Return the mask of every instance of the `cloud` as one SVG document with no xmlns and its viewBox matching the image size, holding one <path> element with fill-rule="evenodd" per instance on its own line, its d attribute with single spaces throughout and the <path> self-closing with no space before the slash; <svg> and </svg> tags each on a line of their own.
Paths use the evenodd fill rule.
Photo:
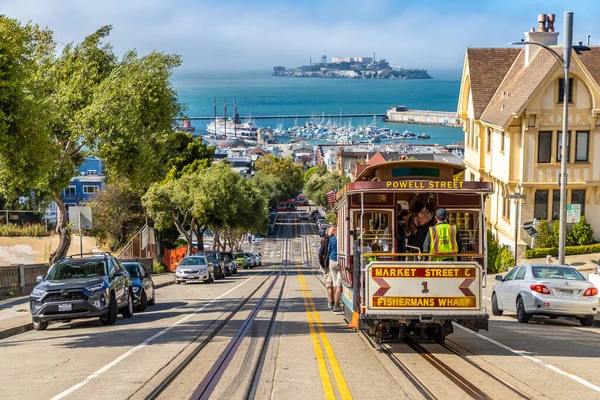
<svg viewBox="0 0 600 400">
<path fill-rule="evenodd" d="M 271 2 L 265 1 L 120 0 L 88 1 L 64 0 L 3 0 L 3 12 L 10 17 L 46 25 L 55 32 L 56 39 L 62 43 L 78 41 L 102 25 L 110 24 L 114 27 L 110 40 L 119 55 L 134 47 L 142 54 L 154 50 L 183 55 L 183 69 L 264 69 L 276 65 L 295 66 L 308 63 L 309 57 L 316 61 L 323 54 L 329 56 L 369 56 L 375 51 L 378 58 L 387 58 L 390 63 L 408 68 L 461 68 L 466 47 L 504 47 L 507 42 L 519 39 L 528 28 L 535 25 L 537 13 L 555 9 L 559 20 L 563 20 L 558 1 L 545 2 L 543 11 L 536 3 L 518 6 L 515 0 L 500 2 L 435 1 L 426 2 L 379 0 L 320 1 L 316 0 Z M 577 13 L 576 24 L 586 28 L 594 27 L 591 8 L 586 5 L 586 12 Z"/>
</svg>

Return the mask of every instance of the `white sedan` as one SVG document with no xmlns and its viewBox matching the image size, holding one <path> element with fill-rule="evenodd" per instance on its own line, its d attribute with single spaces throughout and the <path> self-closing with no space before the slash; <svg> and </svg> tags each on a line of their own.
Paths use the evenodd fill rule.
<svg viewBox="0 0 600 400">
<path fill-rule="evenodd" d="M 588 282 L 576 268 L 564 265 L 548 265 L 544 264 L 534 265 L 525 264 L 517 266 L 504 277 L 497 275 L 496 280 L 501 281 L 494 286 L 492 296 L 492 314 L 501 316 L 504 310 L 516 312 L 518 321 L 522 323 L 527 323 L 532 315 L 541 315 L 553 318 L 564 316 L 577 318 L 583 326 L 592 326 L 598 307 L 598 290 L 592 283 Z"/>
</svg>

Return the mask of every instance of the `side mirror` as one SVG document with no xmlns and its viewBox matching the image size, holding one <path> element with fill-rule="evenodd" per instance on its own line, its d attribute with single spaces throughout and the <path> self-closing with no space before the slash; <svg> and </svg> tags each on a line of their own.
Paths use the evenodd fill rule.
<svg viewBox="0 0 600 400">
<path fill-rule="evenodd" d="M 114 270 L 112 276 L 115 277 L 123 276 L 125 275 L 124 271 L 120 270 Z"/>
<path fill-rule="evenodd" d="M 36 277 L 36 282 L 39 283 L 43 282 L 44 278 L 45 280 L 45 275 L 41 275 Z"/>
<path fill-rule="evenodd" d="M 505 279 L 500 275 L 496 275 L 495 278 L 496 281 L 502 281 Z"/>
<path fill-rule="evenodd" d="M 150 272 L 146 272 L 144 275 L 144 278 L 151 278 L 151 274 Z"/>
</svg>

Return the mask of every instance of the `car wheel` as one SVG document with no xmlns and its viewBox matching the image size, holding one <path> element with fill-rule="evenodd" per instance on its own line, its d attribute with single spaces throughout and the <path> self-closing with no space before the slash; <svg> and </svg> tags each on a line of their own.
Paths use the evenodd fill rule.
<svg viewBox="0 0 600 400">
<path fill-rule="evenodd" d="M 129 291 L 128 298 L 127 306 L 120 310 L 123 317 L 124 318 L 132 318 L 133 316 L 133 296 L 131 292 L 132 291 Z"/>
<path fill-rule="evenodd" d="M 582 326 L 588 327 L 593 326 L 595 317 L 592 315 L 587 317 L 581 318 L 579 319 Z"/>
<path fill-rule="evenodd" d="M 47 321 L 33 320 L 33 326 L 34 330 L 39 331 L 46 330 L 48 326 L 48 322 Z"/>
<path fill-rule="evenodd" d="M 137 311 L 141 311 L 140 312 L 145 310 L 148 304 L 148 301 L 146 292 L 143 289 L 140 298 L 140 303 L 136 308 Z"/>
<path fill-rule="evenodd" d="M 100 320 L 103 325 L 111 325 L 115 323 L 118 316 L 118 311 L 116 301 L 114 294 L 111 294 L 108 313 L 104 315 L 99 318 Z"/>
<path fill-rule="evenodd" d="M 527 323 L 529 320 L 531 316 L 530 314 L 526 313 L 524 306 L 523 301 L 521 297 L 517 300 L 517 320 L 521 323 Z"/>
<path fill-rule="evenodd" d="M 495 293 L 493 293 L 491 302 L 492 304 L 492 311 L 493 315 L 497 316 L 501 316 L 503 314 L 503 310 L 499 309 L 497 301 L 497 297 Z"/>
<path fill-rule="evenodd" d="M 178 280 L 175 280 L 176 285 L 177 284 L 181 284 L 182 282 Z"/>
<path fill-rule="evenodd" d="M 153 294 L 151 299 L 149 299 L 147 304 L 151 306 L 155 305 L 155 300 L 156 302 L 155 298 L 156 296 L 155 292 L 155 288 L 153 287 L 151 288 L 153 289 L 152 292 Z"/>
</svg>

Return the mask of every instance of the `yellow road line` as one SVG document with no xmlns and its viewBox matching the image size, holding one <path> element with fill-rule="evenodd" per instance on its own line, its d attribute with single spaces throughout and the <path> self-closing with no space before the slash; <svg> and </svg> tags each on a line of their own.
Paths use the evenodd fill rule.
<svg viewBox="0 0 600 400">
<path fill-rule="evenodd" d="M 333 373 L 336 384 L 342 399 L 352 399 L 351 395 L 344 377 L 330 342 L 325 332 L 315 305 L 301 270 L 297 266 L 298 278 L 303 296 L 308 320 L 310 314 L 309 325 L 314 322 L 319 333 L 319 337 L 323 345 L 330 366 Z M 319 353 L 322 354 L 321 350 L 319 345 Z M 327 375 L 328 380 L 331 379 Z"/>
</svg>

